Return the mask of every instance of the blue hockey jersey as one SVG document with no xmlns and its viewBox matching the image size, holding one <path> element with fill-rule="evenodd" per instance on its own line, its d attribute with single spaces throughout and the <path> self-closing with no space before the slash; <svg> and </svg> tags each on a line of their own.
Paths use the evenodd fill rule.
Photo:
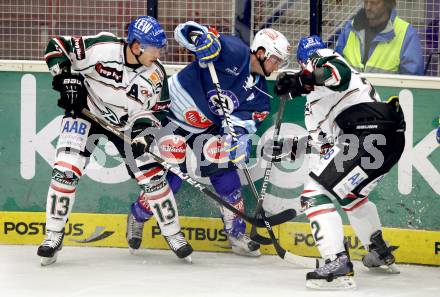
<svg viewBox="0 0 440 297">
<path fill-rule="evenodd" d="M 220 39 L 222 48 L 219 58 L 214 62 L 223 96 L 226 100 L 227 106 L 230 113 L 233 125 L 245 128 L 248 133 L 255 133 L 258 125 L 268 114 L 270 110 L 270 104 L 265 77 L 256 74 L 252 75 L 250 71 L 250 48 L 238 38 L 233 36 L 221 35 Z M 170 119 L 181 127 L 193 133 L 201 133 L 212 125 L 222 126 L 223 115 L 209 71 L 207 67 L 201 68 L 198 61 L 194 61 L 169 79 L 169 88 L 171 103 L 171 110 Z"/>
</svg>

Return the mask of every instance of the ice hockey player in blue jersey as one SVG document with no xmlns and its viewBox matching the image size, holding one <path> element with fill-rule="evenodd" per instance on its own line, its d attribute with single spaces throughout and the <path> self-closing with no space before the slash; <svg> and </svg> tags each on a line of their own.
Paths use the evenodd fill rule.
<svg viewBox="0 0 440 297">
<path fill-rule="evenodd" d="M 287 39 L 278 31 L 271 29 L 263 29 L 257 33 L 250 48 L 237 37 L 219 34 L 215 31 L 191 21 L 176 26 L 174 35 L 179 44 L 195 54 L 197 59 L 169 79 L 169 88 L 171 103 L 168 121 L 156 137 L 158 148 L 164 158 L 171 163 L 177 164 L 186 172 L 186 150 L 189 145 L 197 160 L 196 173 L 201 176 L 208 177 L 216 192 L 226 201 L 244 212 L 242 188 L 237 170 L 249 157 L 250 149 L 249 135 L 255 133 L 259 125 L 270 112 L 270 104 L 265 77 L 277 70 L 287 66 L 291 47 Z M 220 208 L 225 231 L 234 253 L 249 256 L 260 256 L 259 245 L 245 234 L 245 222 L 228 210 Z M 220 82 L 222 96 L 226 103 L 238 141 L 234 142 L 228 133 L 217 95 L 206 63 L 213 63 Z M 134 205 L 139 204 L 138 200 Z"/>
</svg>

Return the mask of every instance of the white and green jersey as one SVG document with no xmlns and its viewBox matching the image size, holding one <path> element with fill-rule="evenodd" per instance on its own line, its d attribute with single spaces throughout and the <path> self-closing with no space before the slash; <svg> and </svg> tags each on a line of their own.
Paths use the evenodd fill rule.
<svg viewBox="0 0 440 297">
<path fill-rule="evenodd" d="M 166 83 L 166 75 L 163 66 L 157 61 L 150 67 L 141 66 L 136 68 L 131 67 L 126 64 L 125 49 L 127 45 L 123 39 L 117 37 L 110 33 L 103 32 L 95 36 L 88 36 L 78 37 L 72 36 L 55 37 L 49 43 L 45 55 L 45 59 L 52 74 L 56 75 L 59 70 L 59 65 L 70 60 L 72 71 L 80 73 L 84 78 L 84 83 L 88 93 L 87 104 L 92 113 L 104 119 L 109 123 L 121 130 L 126 128 L 137 119 L 151 115 L 151 111 L 159 111 L 167 106 L 166 102 L 160 100 L 163 88 Z M 69 58 L 64 54 L 68 52 Z"/>
<path fill-rule="evenodd" d="M 305 108 L 305 121 L 306 127 L 314 142 L 319 144 L 319 135 L 324 136 L 325 140 L 330 143 L 334 143 L 341 131 L 335 121 L 336 117 L 344 110 L 353 105 L 365 102 L 381 101 L 373 86 L 354 69 L 337 53 L 330 49 L 321 49 L 314 53 L 310 58 L 305 69 L 313 73 L 318 67 L 324 68 L 323 77 L 320 77 L 321 82 L 319 86 L 315 85 L 314 90 L 306 96 L 307 100 Z"/>
</svg>

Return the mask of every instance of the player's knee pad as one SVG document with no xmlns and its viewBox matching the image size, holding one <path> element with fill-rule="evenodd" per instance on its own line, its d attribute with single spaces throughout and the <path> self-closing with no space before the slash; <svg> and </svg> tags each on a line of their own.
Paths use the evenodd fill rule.
<svg viewBox="0 0 440 297">
<path fill-rule="evenodd" d="M 149 166 L 140 171 L 135 173 L 136 181 L 137 179 L 138 184 L 144 192 L 144 195 L 146 195 L 147 199 L 151 199 L 149 196 L 158 194 L 165 189 L 169 191 L 168 183 L 166 177 L 166 173 L 163 167 L 156 165 Z"/>
<path fill-rule="evenodd" d="M 52 173 L 52 177 L 51 188 L 52 188 L 61 192 L 70 192 L 75 189 L 83 172 L 84 165 L 85 167 L 86 158 L 78 153 L 72 153 L 61 151 L 57 156 L 56 160 L 53 167 Z"/>
<path fill-rule="evenodd" d="M 309 219 L 317 214 L 324 213 L 331 210 L 331 211 L 335 209 L 335 207 L 331 199 L 327 195 L 315 193 L 305 190 L 300 197 L 301 206 L 304 212 Z"/>
</svg>

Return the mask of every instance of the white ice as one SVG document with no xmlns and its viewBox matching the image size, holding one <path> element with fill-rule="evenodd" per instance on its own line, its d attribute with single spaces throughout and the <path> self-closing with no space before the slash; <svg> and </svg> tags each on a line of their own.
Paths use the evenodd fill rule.
<svg viewBox="0 0 440 297">
<path fill-rule="evenodd" d="M 65 247 L 59 254 L 58 261 L 51 266 L 41 267 L 36 252 L 37 246 L 0 245 L 0 297 L 75 297 L 84 296 L 99 297 L 130 296 L 173 297 L 196 296 L 217 297 L 256 297 L 260 296 L 271 297 L 328 296 L 349 297 L 366 296 L 401 297 L 405 296 L 428 297 L 440 297 L 440 267 L 429 267 L 400 265 L 401 275 L 394 275 L 371 273 L 358 262 L 355 262 L 355 277 L 358 289 L 348 291 L 313 291 L 305 288 L 305 275 L 308 270 L 296 268 L 276 256 L 263 256 L 259 258 L 246 258 L 227 253 L 194 252 L 192 265 L 178 259 L 168 250 L 140 250 L 134 255 L 130 255 L 127 249 L 115 248 Z"/>
</svg>

